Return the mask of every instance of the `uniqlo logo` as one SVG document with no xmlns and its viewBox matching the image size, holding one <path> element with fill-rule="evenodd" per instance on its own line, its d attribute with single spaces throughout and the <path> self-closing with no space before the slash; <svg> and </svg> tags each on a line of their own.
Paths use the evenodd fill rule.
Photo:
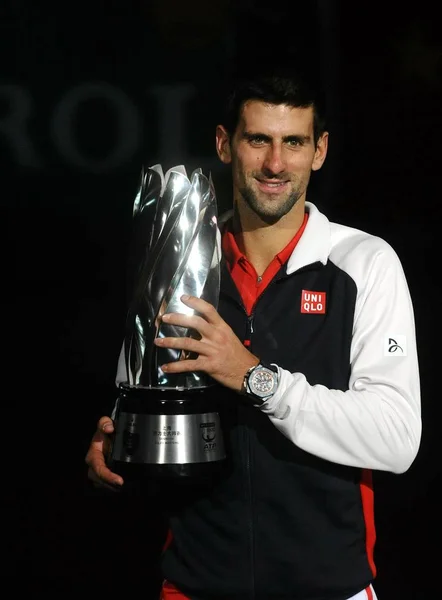
<svg viewBox="0 0 442 600">
<path fill-rule="evenodd" d="M 325 314 L 326 310 L 326 292 L 318 292 L 314 291 L 302 290 L 301 301 L 301 313 L 316 314 Z"/>
</svg>

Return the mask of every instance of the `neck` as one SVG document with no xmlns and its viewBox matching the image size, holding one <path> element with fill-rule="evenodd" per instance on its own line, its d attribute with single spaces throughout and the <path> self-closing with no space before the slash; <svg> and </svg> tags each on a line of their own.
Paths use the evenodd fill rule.
<svg viewBox="0 0 442 600">
<path fill-rule="evenodd" d="M 233 229 L 238 246 L 241 251 L 254 267 L 258 275 L 262 275 L 275 256 L 285 248 L 299 230 L 304 220 L 305 208 L 305 202 L 300 198 L 291 211 L 275 223 L 268 225 L 246 206 L 235 204 L 233 219 Z"/>
</svg>

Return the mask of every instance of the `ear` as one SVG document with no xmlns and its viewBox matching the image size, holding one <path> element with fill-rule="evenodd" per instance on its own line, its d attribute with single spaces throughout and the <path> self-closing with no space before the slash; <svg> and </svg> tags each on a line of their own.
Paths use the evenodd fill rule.
<svg viewBox="0 0 442 600">
<path fill-rule="evenodd" d="M 230 137 L 224 126 L 218 125 L 216 128 L 216 148 L 218 155 L 220 159 L 223 163 L 228 164 L 231 162 L 231 156 Z"/>
<path fill-rule="evenodd" d="M 319 170 L 322 166 L 325 160 L 327 154 L 328 146 L 328 139 L 329 135 L 328 132 L 324 132 L 320 137 L 317 142 L 314 159 L 313 158 L 312 169 L 314 171 Z"/>
</svg>

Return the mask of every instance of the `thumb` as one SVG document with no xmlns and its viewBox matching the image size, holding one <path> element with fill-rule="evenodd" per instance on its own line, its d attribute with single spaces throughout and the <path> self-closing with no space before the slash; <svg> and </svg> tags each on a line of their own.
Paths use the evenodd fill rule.
<svg viewBox="0 0 442 600">
<path fill-rule="evenodd" d="M 106 434 L 112 433 L 114 430 L 114 426 L 113 422 L 111 418 L 107 416 L 105 416 L 100 418 L 97 425 L 97 429 L 102 432 Z"/>
</svg>

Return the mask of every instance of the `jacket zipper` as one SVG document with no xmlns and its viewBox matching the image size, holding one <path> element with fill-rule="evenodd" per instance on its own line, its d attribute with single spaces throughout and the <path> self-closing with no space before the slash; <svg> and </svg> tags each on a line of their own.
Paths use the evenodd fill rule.
<svg viewBox="0 0 442 600">
<path fill-rule="evenodd" d="M 245 429 L 246 446 L 247 450 L 245 463 L 247 480 L 249 511 L 248 520 L 248 525 L 250 549 L 250 579 L 251 591 L 250 596 L 251 600 L 255 599 L 255 572 L 254 549 L 254 537 L 253 514 L 252 480 L 251 473 L 251 445 L 249 432 Z M 247 317 L 246 340 L 248 340 L 247 348 L 251 351 L 253 328 L 255 305 L 251 312 Z"/>
<path fill-rule="evenodd" d="M 251 314 L 247 316 L 247 335 L 246 339 L 250 340 L 250 346 L 251 344 L 251 336 L 254 332 L 253 326 L 254 318 L 254 311 L 253 313 L 254 307 Z"/>
<path fill-rule="evenodd" d="M 244 425 L 243 429 L 244 433 L 243 437 L 245 453 L 243 460 L 245 471 L 245 493 L 250 509 L 246 517 L 248 533 L 248 538 L 250 546 L 250 594 L 247 594 L 250 600 L 255 600 L 254 547 L 253 516 L 252 513 L 252 488 L 250 460 L 251 450 L 250 436 L 245 426 L 245 422 L 243 414 L 245 410 L 241 402 L 238 402 L 237 409 L 238 421 Z M 254 313 L 255 305 L 252 310 L 249 316 L 242 302 L 233 301 L 241 308 L 247 320 L 244 342 L 249 341 L 243 344 L 249 351 L 251 347 L 251 336 L 254 331 L 253 325 L 254 317 Z"/>
<path fill-rule="evenodd" d="M 252 486 L 250 462 L 251 451 L 250 436 L 246 430 L 247 445 L 246 468 L 247 474 L 249 507 L 250 507 L 248 523 L 250 547 L 250 558 L 251 570 L 250 574 L 251 582 L 251 593 L 250 598 L 253 600 L 255 597 L 255 572 L 254 549 L 254 538 L 253 515 L 253 507 Z"/>
<path fill-rule="evenodd" d="M 253 513 L 252 476 L 251 478 L 251 448 L 250 435 L 244 427 L 244 437 L 247 450 L 245 460 L 246 477 L 248 492 L 248 500 L 250 509 L 248 521 L 248 525 L 250 548 L 250 559 L 251 569 L 250 573 L 251 591 L 250 596 L 251 600 L 255 600 L 255 563 L 254 540 Z M 254 332 L 254 323 L 256 307 L 259 301 L 271 285 L 275 284 L 275 278 L 268 285 L 264 291 L 259 297 L 254 304 L 250 314 L 248 314 L 243 304 L 239 303 L 247 318 L 246 334 L 245 338 L 248 342 L 246 346 L 249 351 L 252 351 L 252 335 Z M 238 416 L 241 422 L 241 405 L 239 402 L 238 407 Z"/>
<path fill-rule="evenodd" d="M 248 523 L 250 547 L 251 573 L 251 600 L 255 600 L 255 559 L 254 538 L 253 515 L 253 498 L 252 489 L 251 464 L 251 447 L 250 436 L 247 430 L 245 428 L 245 434 L 247 446 L 247 450 L 245 464 L 247 476 L 248 490 L 248 499 L 250 509 Z M 271 284 L 275 283 L 272 281 L 256 301 L 249 315 L 243 306 L 243 309 L 246 314 L 247 318 L 246 338 L 249 342 L 247 346 L 248 350 L 252 352 L 252 335 L 254 332 L 254 322 L 256 307 L 260 299 Z"/>
<path fill-rule="evenodd" d="M 250 509 L 249 513 L 248 524 L 250 548 L 250 556 L 251 570 L 250 574 L 251 590 L 250 599 L 255 600 L 255 576 L 254 543 L 253 512 L 252 480 L 251 473 L 250 456 L 251 458 L 251 449 L 250 436 L 246 429 L 244 429 L 245 440 L 247 445 L 247 451 L 245 461 L 245 465 L 247 478 L 248 496 L 248 500 Z M 246 347 L 251 351 L 252 345 L 252 335 L 254 332 L 254 322 L 256 306 L 263 293 L 254 304 L 250 314 L 248 314 L 241 302 L 241 306 L 247 318 L 246 335 L 245 339 L 249 342 Z M 271 281 L 264 292 L 275 282 Z M 238 405 L 238 413 L 240 410 L 240 405 Z"/>
</svg>

